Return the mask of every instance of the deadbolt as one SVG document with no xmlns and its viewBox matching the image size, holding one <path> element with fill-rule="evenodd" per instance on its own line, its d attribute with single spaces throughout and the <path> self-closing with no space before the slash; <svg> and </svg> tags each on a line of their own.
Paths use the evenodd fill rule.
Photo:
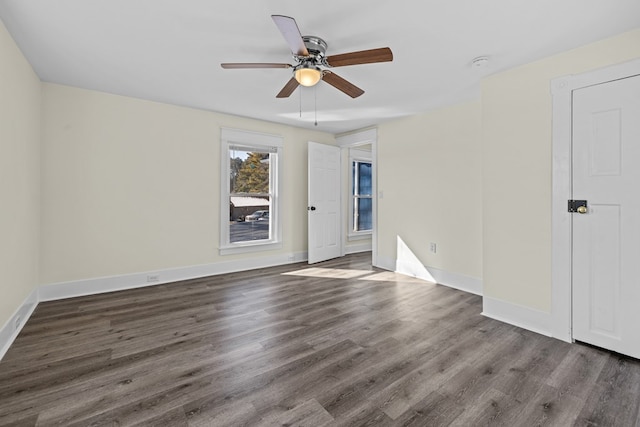
<svg viewBox="0 0 640 427">
<path fill-rule="evenodd" d="M 584 214 L 588 212 L 587 204 L 587 200 L 568 200 L 568 212 L 573 213 L 577 212 L 581 214 Z"/>
</svg>

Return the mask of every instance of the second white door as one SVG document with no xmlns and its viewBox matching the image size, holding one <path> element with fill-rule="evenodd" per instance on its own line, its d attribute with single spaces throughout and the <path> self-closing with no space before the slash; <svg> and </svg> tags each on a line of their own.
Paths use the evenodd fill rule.
<svg viewBox="0 0 640 427">
<path fill-rule="evenodd" d="M 308 263 L 314 263 L 342 256 L 342 239 L 341 234 L 342 226 L 341 203 L 341 149 L 338 147 L 309 142 L 308 147 L 308 247 Z"/>
<path fill-rule="evenodd" d="M 573 198 L 587 201 L 586 213 L 572 213 L 573 235 L 572 297 L 573 311 L 573 338 L 640 359 L 640 203 L 640 75 L 624 79 L 575 90 L 573 94 Z"/>
</svg>

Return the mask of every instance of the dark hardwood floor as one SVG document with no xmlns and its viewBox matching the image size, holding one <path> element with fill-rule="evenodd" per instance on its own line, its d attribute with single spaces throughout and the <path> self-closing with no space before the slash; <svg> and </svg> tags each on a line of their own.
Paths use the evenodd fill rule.
<svg viewBox="0 0 640 427">
<path fill-rule="evenodd" d="M 568 344 L 481 316 L 481 297 L 369 267 L 370 254 L 359 254 L 311 266 L 300 264 L 218 276 L 107 294 L 41 303 L 0 364 L 0 425 L 84 426 L 141 425 L 168 426 L 409 426 L 478 426 L 491 425 L 514 426 L 637 426 L 640 397 L 640 361 L 586 346 Z"/>
</svg>

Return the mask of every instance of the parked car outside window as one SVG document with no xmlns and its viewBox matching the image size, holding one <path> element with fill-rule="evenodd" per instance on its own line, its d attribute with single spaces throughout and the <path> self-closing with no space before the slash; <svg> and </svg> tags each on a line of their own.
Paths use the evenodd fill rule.
<svg viewBox="0 0 640 427">
<path fill-rule="evenodd" d="M 245 221 L 253 221 L 268 220 L 269 218 L 269 211 L 267 210 L 258 210 L 251 214 L 245 216 Z"/>
</svg>

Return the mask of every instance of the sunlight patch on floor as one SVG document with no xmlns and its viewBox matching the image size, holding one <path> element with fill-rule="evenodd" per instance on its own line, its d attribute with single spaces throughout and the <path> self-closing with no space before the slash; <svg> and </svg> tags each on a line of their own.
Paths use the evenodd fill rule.
<svg viewBox="0 0 640 427">
<path fill-rule="evenodd" d="M 373 273 L 369 270 L 340 269 L 333 268 L 311 267 L 291 272 L 283 273 L 285 275 L 289 275 L 309 277 L 344 279 L 350 279 L 359 277 Z"/>
<path fill-rule="evenodd" d="M 421 284 L 430 283 L 434 285 L 435 281 L 428 281 L 423 279 L 410 276 L 401 273 L 397 273 L 389 271 L 384 271 L 386 272 L 381 272 L 364 277 L 359 278 L 358 280 L 377 281 L 396 282 L 416 284 Z"/>
</svg>

